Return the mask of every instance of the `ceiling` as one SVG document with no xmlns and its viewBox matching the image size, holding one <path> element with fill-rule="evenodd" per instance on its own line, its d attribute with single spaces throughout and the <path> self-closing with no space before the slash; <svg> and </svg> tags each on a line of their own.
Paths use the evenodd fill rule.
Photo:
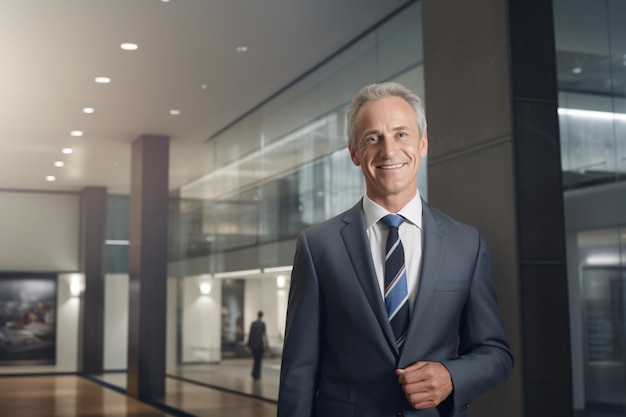
<svg viewBox="0 0 626 417">
<path fill-rule="evenodd" d="M 403 5 L 408 0 L 321 0 L 311 1 L 269 0 L 259 1 L 225 0 L 1 0 L 0 5 L 0 50 L 3 56 L 0 71 L 0 189 L 77 192 L 88 186 L 105 186 L 110 193 L 128 193 L 130 185 L 130 158 L 132 142 L 143 134 L 170 135 L 170 189 L 177 189 L 206 175 L 211 166 L 206 144 L 209 137 L 327 58 Z M 119 47 L 126 42 L 138 44 L 138 50 L 128 52 Z M 99 76 L 111 77 L 110 84 L 98 84 L 93 80 Z M 71 136 L 74 130 L 82 130 L 83 136 Z M 74 152 L 68 155 L 61 153 L 67 146 Z M 85 107 L 94 108 L 93 114 L 83 113 Z M 54 162 L 64 162 L 64 167 L 56 167 Z M 176 108 L 180 115 L 169 114 Z M 52 175 L 55 181 L 45 180 Z"/>
</svg>

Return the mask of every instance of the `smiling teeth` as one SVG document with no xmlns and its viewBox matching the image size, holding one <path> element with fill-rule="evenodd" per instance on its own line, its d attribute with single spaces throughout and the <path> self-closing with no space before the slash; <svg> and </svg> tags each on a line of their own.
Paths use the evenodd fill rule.
<svg viewBox="0 0 626 417">
<path fill-rule="evenodd" d="M 401 163 L 400 164 L 390 165 L 385 165 L 379 167 L 382 169 L 393 169 L 402 167 L 405 164 Z"/>
</svg>

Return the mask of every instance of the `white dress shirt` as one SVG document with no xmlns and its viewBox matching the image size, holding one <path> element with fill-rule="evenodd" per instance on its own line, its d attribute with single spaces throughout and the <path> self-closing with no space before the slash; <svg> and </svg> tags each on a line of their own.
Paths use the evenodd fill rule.
<svg viewBox="0 0 626 417">
<path fill-rule="evenodd" d="M 399 227 L 399 234 L 404 250 L 407 275 L 407 281 L 410 311 L 412 312 L 417 293 L 419 282 L 419 276 L 422 254 L 423 231 L 422 226 L 422 202 L 419 191 L 412 200 L 397 213 L 406 219 Z M 384 273 L 386 242 L 389 229 L 378 221 L 391 212 L 373 202 L 366 194 L 363 199 L 363 208 L 365 216 L 366 230 L 369 241 L 376 274 L 382 296 L 384 301 Z"/>
</svg>

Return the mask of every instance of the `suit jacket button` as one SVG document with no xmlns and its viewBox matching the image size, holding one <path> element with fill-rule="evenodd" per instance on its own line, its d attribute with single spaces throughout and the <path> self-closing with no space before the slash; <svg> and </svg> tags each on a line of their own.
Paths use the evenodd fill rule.
<svg viewBox="0 0 626 417">
<path fill-rule="evenodd" d="M 396 413 L 396 416 L 399 417 L 404 417 L 404 412 L 402 410 L 398 410 Z"/>
</svg>

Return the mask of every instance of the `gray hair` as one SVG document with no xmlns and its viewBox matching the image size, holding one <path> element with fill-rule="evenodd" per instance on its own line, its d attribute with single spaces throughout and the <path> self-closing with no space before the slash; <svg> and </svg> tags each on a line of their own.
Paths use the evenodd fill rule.
<svg viewBox="0 0 626 417">
<path fill-rule="evenodd" d="M 404 100 L 413 108 L 420 135 L 420 138 L 426 130 L 427 125 L 424 111 L 420 97 L 399 83 L 391 82 L 384 82 L 386 83 L 371 84 L 364 87 L 355 95 L 350 104 L 347 111 L 347 130 L 348 140 L 352 147 L 356 149 L 356 121 L 359 110 L 367 102 L 393 96 L 398 97 Z"/>
</svg>

